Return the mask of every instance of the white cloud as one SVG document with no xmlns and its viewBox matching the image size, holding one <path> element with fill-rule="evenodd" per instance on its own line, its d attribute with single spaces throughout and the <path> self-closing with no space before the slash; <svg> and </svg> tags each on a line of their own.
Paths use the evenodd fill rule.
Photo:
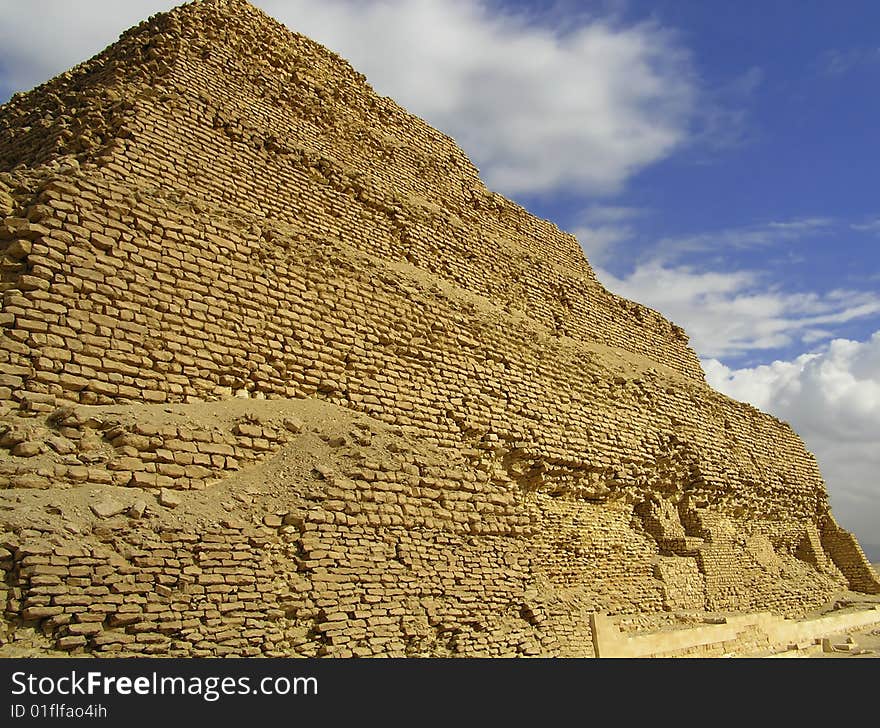
<svg viewBox="0 0 880 728">
<path fill-rule="evenodd" d="M 722 84 L 703 85 L 700 89 L 701 101 L 697 112 L 699 132 L 692 138 L 693 146 L 703 147 L 702 152 L 725 151 L 753 142 L 757 130 L 751 122 L 751 112 L 757 92 L 764 80 L 764 72 L 762 68 L 754 66 Z M 700 163 L 706 163 L 708 159 L 703 159 Z"/>
<path fill-rule="evenodd" d="M 482 0 L 259 0 L 255 3 L 293 29 L 318 40 L 350 60 L 376 88 L 457 139 L 482 170 L 487 185 L 509 195 L 549 192 L 564 187 L 597 194 L 617 192 L 632 174 L 673 152 L 686 138 L 694 103 L 694 80 L 687 55 L 670 32 L 651 21 L 627 26 L 581 15 L 573 25 L 561 31 L 558 21 L 541 26 L 535 17 L 504 12 Z M 0 0 L 0 85 L 24 90 L 97 52 L 130 25 L 175 3 L 162 1 L 68 0 Z"/>
<path fill-rule="evenodd" d="M 836 339 L 819 352 L 800 356 L 792 361 L 777 361 L 768 365 L 734 371 L 715 359 L 703 361 L 708 383 L 733 398 L 748 402 L 790 423 L 814 453 L 827 482 L 834 512 L 841 524 L 854 531 L 864 544 L 877 546 L 872 558 L 880 558 L 880 396 L 880 330 L 864 342 Z"/>
<path fill-rule="evenodd" d="M 673 259 L 689 253 L 712 251 L 726 252 L 773 246 L 793 242 L 821 234 L 832 234 L 835 229 L 835 220 L 827 217 L 806 217 L 733 228 L 727 228 L 686 236 L 661 239 L 654 247 L 654 254 L 656 258 Z"/>
<path fill-rule="evenodd" d="M 94 55 L 115 41 L 122 32 L 157 12 L 167 10 L 181 3 L 173 0 L 128 0 L 121 2 L 106 0 L 78 0 L 71 2 L 64 0 L 0 0 L 0 87 L 6 87 L 13 91 L 26 91 Z"/>
<path fill-rule="evenodd" d="M 834 290 L 823 294 L 786 292 L 773 288 L 762 273 L 746 270 L 728 272 L 708 271 L 682 265 L 672 266 L 656 258 L 637 265 L 629 275 L 618 277 L 600 267 L 596 269 L 597 276 L 609 289 L 622 296 L 636 300 L 656 309 L 686 330 L 696 351 L 703 357 L 726 357 L 761 350 L 771 350 L 797 343 L 815 343 L 823 338 L 823 327 L 880 314 L 880 296 L 872 292 Z"/>
<path fill-rule="evenodd" d="M 822 341 L 828 341 L 832 339 L 834 335 L 833 331 L 827 329 L 817 328 L 807 328 L 802 333 L 800 337 L 804 344 L 811 344 Z"/>
<path fill-rule="evenodd" d="M 835 49 L 828 50 L 819 57 L 818 62 L 819 69 L 822 74 L 831 77 L 840 76 L 860 67 L 873 66 L 880 63 L 880 47 L 862 47 L 860 48 L 850 48 L 845 50 Z"/>
<path fill-rule="evenodd" d="M 880 312 L 880 294 L 876 290 L 832 289 L 821 293 L 787 291 L 783 280 L 774 279 L 774 270 L 769 268 L 760 271 L 735 266 L 737 252 L 759 249 L 775 249 L 790 262 L 795 258 L 796 244 L 813 244 L 820 235 L 825 243 L 846 227 L 831 218 L 815 216 L 770 222 L 673 238 L 665 238 L 652 245 L 631 271 L 616 276 L 606 268 L 610 246 L 633 234 L 632 230 L 612 220 L 607 227 L 585 225 L 578 233 L 588 254 L 592 252 L 588 242 L 590 234 L 597 234 L 599 258 L 593 261 L 598 278 L 612 291 L 655 308 L 688 331 L 693 347 L 705 358 L 721 358 L 777 349 L 801 343 L 805 348 L 831 340 L 838 325 L 877 316 Z"/>
<path fill-rule="evenodd" d="M 863 223 L 850 225 L 852 229 L 860 232 L 873 233 L 880 233 L 880 218 Z"/>
<path fill-rule="evenodd" d="M 483 2 L 459 0 L 391 0 L 353 4 L 340 0 L 282 2 L 267 0 L 259 4 L 291 26 L 338 50 L 366 75 L 377 88 L 456 139 L 481 168 L 488 185 L 507 194 L 548 192 L 564 186 L 595 193 L 615 192 L 636 171 L 670 153 L 684 140 L 693 102 L 692 75 L 686 55 L 669 32 L 651 22 L 620 28 L 596 19 L 561 31 L 536 24 L 535 18 L 502 13 Z"/>
<path fill-rule="evenodd" d="M 608 260 L 612 249 L 615 245 L 630 238 L 633 230 L 628 226 L 606 225 L 582 225 L 573 230 L 573 234 L 577 237 L 591 264 L 597 266 Z"/>
<path fill-rule="evenodd" d="M 600 266 L 609 259 L 613 248 L 620 243 L 633 237 L 634 231 L 631 221 L 644 214 L 644 210 L 632 207 L 609 205 L 593 205 L 585 210 L 580 217 L 580 223 L 572 231 L 586 253 L 592 266 Z"/>
</svg>

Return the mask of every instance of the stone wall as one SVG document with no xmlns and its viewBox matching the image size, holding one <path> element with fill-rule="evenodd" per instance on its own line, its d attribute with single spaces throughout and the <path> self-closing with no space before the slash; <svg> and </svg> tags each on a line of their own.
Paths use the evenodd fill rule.
<svg viewBox="0 0 880 728">
<path fill-rule="evenodd" d="M 299 238 L 285 226 L 262 227 L 272 240 L 253 236 L 254 219 L 223 219 L 217 209 L 201 215 L 120 186 L 104 188 L 101 180 L 82 175 L 47 181 L 25 213 L 31 218 L 5 224 L 30 245 L 19 279 L 4 294 L 5 335 L 0 346 L 10 366 L 0 394 L 26 412 L 51 412 L 59 403 L 169 402 L 227 397 L 235 393 L 264 397 L 319 396 L 402 426 L 434 443 L 477 448 L 480 461 L 500 463 L 521 484 L 599 501 L 615 491 L 687 493 L 696 507 L 714 506 L 781 522 L 819 518 L 825 494 L 815 461 L 787 426 L 654 363 L 556 334 L 530 318 L 511 317 L 502 307 L 473 299 L 416 269 L 390 266 L 343 243 Z"/>
<path fill-rule="evenodd" d="M 77 71 L 7 105 L 0 116 L 0 157 L 10 167 L 66 153 L 100 167 L 108 181 L 141 184 L 194 200 L 296 226 L 299 233 L 315 239 L 340 240 L 385 259 L 406 261 L 566 335 L 624 348 L 650 357 L 702 381 L 702 371 L 683 331 L 650 309 L 607 293 L 596 281 L 576 239 L 485 188 L 473 166 L 452 140 L 372 91 L 361 74 L 318 44 L 288 31 L 245 3 L 232 2 L 233 16 L 224 2 L 209 2 L 159 17 L 124 37 L 122 42 Z M 46 118 L 63 131 L 39 131 Z M 85 137 L 94 141 L 85 145 L 81 127 L 95 120 Z M 70 98 L 80 99 L 72 112 Z"/>
<path fill-rule="evenodd" d="M 91 474 L 110 471 L 117 458 L 112 442 L 80 452 L 91 460 L 90 481 L 53 481 L 49 488 L 15 486 L 16 508 L 2 516 L 7 532 L 0 537 L 0 565 L 5 573 L 5 617 L 10 647 L 119 654 L 278 655 L 591 656 L 593 649 L 588 623 L 591 612 L 637 615 L 691 608 L 769 608 L 785 614 L 802 614 L 830 599 L 844 584 L 839 572 L 816 568 L 768 542 L 742 544 L 735 528 L 707 526 L 702 537 L 687 537 L 698 558 L 662 552 L 626 498 L 593 503 L 518 488 L 500 473 L 474 468 L 465 453 L 404 435 L 403 429 L 328 403 L 307 399 L 258 402 L 243 399 L 170 408 L 81 406 L 44 422 L 43 427 L 75 442 L 73 423 L 148 421 L 158 433 L 200 432 L 184 418 L 211 421 L 218 431 L 228 431 L 232 422 L 275 432 L 286 422 L 286 443 L 260 463 L 196 489 L 172 490 L 164 483 L 141 479 L 113 484 Z M 724 518 L 698 513 L 694 516 L 724 527 Z"/>
<path fill-rule="evenodd" d="M 880 581 L 873 569 L 864 569 L 867 559 L 860 545 L 854 535 L 839 526 L 830 514 L 822 520 L 821 545 L 835 565 L 844 575 L 853 589 L 862 592 L 874 594 L 880 593 Z"/>
<path fill-rule="evenodd" d="M 344 61 L 237 0 L 212 0 L 162 15 L 134 29 L 96 59 L 0 108 L 0 201 L 5 216 L 0 231 L 0 486 L 53 516 L 30 523 L 15 504 L 1 520 L 7 621 L 17 642 L 33 627 L 54 649 L 174 654 L 590 655 L 589 613 L 634 614 L 693 608 L 806 613 L 849 585 L 870 591 L 877 582 L 860 552 L 830 528 L 826 493 L 815 461 L 788 425 L 710 390 L 683 332 L 654 311 L 611 295 L 596 281 L 575 239 L 484 188 L 475 169 L 451 140 L 372 91 Z M 389 429 L 378 451 L 364 431 L 331 435 L 272 409 L 308 400 Z M 193 513 L 246 482 L 280 485 L 260 507 L 241 490 L 243 523 L 215 517 L 195 525 Z M 73 531 L 65 531 L 53 494 L 91 498 L 101 493 Z M 322 432 L 331 462 L 289 472 Z M 217 407 L 198 424 L 185 419 L 200 402 Z M 221 417 L 237 400 L 253 408 L 235 417 Z"/>
</svg>

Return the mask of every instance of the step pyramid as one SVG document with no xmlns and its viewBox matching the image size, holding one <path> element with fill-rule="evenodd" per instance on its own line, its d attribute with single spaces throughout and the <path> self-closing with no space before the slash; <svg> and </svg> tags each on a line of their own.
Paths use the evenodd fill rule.
<svg viewBox="0 0 880 728">
<path fill-rule="evenodd" d="M 816 461 L 787 424 L 710 389 L 684 331 L 651 309 L 613 295 L 599 283 L 575 238 L 485 187 L 477 170 L 453 140 L 376 92 L 346 61 L 242 0 L 202 0 L 149 18 L 94 58 L 0 107 L 0 562 L 7 652 L 192 655 L 592 655 L 591 613 L 633 620 L 685 610 L 766 611 L 801 616 L 845 589 L 877 593 L 880 585 L 855 538 L 835 523 Z"/>
</svg>

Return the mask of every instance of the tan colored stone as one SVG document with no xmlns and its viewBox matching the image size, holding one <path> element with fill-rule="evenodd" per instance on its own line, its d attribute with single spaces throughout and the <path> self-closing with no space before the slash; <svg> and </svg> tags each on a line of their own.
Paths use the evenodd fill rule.
<svg viewBox="0 0 880 728">
<path fill-rule="evenodd" d="M 46 441 L 39 458 L 0 457 L 0 488 L 58 488 L 57 494 L 27 493 L 2 512 L 0 566 L 12 576 L 0 590 L 9 626 L 30 614 L 58 648 L 131 655 L 588 656 L 600 639 L 588 622 L 598 609 L 613 610 L 627 634 L 655 625 L 668 637 L 677 614 L 745 610 L 787 614 L 817 609 L 843 588 L 880 589 L 855 538 L 833 523 L 818 466 L 788 426 L 710 390 L 684 332 L 653 310 L 611 294 L 597 280 L 576 239 L 491 191 L 456 143 L 373 91 L 355 70 L 304 36 L 295 35 L 240 0 L 194 4 L 147 22 L 71 75 L 62 75 L 0 109 L 0 199 L 9 208 L 0 225 L 0 248 L 24 240 L 4 262 L 0 349 L 0 447 Z M 104 488 L 135 520 L 94 523 L 83 506 Z M 721 640 L 694 644 L 701 651 L 743 649 L 743 639 L 725 622 Z M 142 519 L 151 500 L 116 488 L 156 490 L 163 506 Z M 35 532 L 45 537 L 48 551 L 25 544 Z"/>
<path fill-rule="evenodd" d="M 29 458 L 40 454 L 43 450 L 43 443 L 38 441 L 29 441 L 16 444 L 12 449 L 13 456 Z"/>
<path fill-rule="evenodd" d="M 159 504 L 168 508 L 176 508 L 181 505 L 182 501 L 181 495 L 176 491 L 166 488 L 161 488 L 159 496 Z"/>
<path fill-rule="evenodd" d="M 108 497 L 104 497 L 89 506 L 93 513 L 100 518 L 109 518 L 119 514 L 126 510 L 127 506 L 123 503 Z"/>
</svg>

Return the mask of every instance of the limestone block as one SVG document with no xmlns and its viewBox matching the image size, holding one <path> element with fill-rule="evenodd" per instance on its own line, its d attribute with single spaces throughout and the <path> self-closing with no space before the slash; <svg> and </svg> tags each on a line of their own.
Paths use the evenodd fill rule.
<svg viewBox="0 0 880 728">
<path fill-rule="evenodd" d="M 161 488 L 159 496 L 159 504 L 168 508 L 176 508 L 181 505 L 182 499 L 179 493 L 168 488 Z"/>
<path fill-rule="evenodd" d="M 103 497 L 89 506 L 93 513 L 100 518 L 109 518 L 119 514 L 126 510 L 127 506 L 119 501 L 108 497 Z"/>
</svg>

